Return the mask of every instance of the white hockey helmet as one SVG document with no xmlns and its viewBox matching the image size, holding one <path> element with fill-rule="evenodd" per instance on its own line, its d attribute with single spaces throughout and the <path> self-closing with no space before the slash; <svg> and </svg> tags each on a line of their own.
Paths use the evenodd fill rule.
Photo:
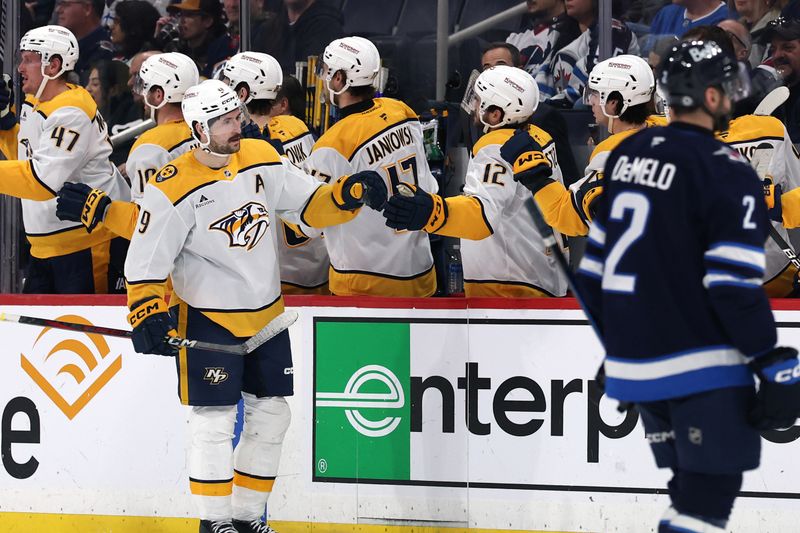
<svg viewBox="0 0 800 533">
<path fill-rule="evenodd" d="M 283 81 L 283 74 L 279 62 L 273 57 L 265 53 L 253 52 L 243 52 L 235 55 L 226 61 L 222 70 L 221 74 L 232 89 L 236 90 L 237 86 L 242 83 L 247 84 L 248 95 L 244 103 L 248 103 L 255 99 L 263 99 L 272 100 L 276 98 Z"/>
<path fill-rule="evenodd" d="M 334 40 L 323 51 L 322 61 L 327 69 L 327 74 L 325 78 L 325 85 L 330 97 L 330 102 L 333 103 L 333 96 L 340 94 L 350 87 L 354 87 L 374 85 L 381 68 L 381 59 L 378 50 L 374 44 L 366 38 L 353 36 Z M 341 90 L 333 91 L 329 85 L 337 71 L 342 71 L 346 78 L 345 84 Z"/>
<path fill-rule="evenodd" d="M 192 135 L 200 144 L 202 148 L 210 152 L 208 148 L 211 138 L 210 125 L 213 120 L 237 109 L 244 111 L 243 105 L 234 91 L 226 84 L 219 80 L 209 79 L 186 90 L 181 105 L 184 119 L 190 127 Z M 204 143 L 195 129 L 196 122 L 200 126 L 207 139 Z"/>
<path fill-rule="evenodd" d="M 591 71 L 587 86 L 589 91 L 597 94 L 602 112 L 610 118 L 615 118 L 625 112 L 629 106 L 650 102 L 655 89 L 655 81 L 651 67 L 643 58 L 633 55 L 620 55 L 598 63 Z M 615 116 L 608 115 L 604 108 L 609 96 L 614 92 L 620 93 L 622 100 L 622 107 Z"/>
<path fill-rule="evenodd" d="M 479 119 L 484 126 L 485 131 L 507 125 L 525 122 L 535 111 L 539 103 L 539 92 L 538 87 L 532 76 L 524 70 L 515 67 L 499 65 L 482 72 L 475 81 L 474 91 L 479 103 L 478 109 Z M 496 125 L 491 125 L 485 122 L 483 117 L 490 106 L 496 106 L 502 110 L 504 114 L 502 121 Z"/>
<path fill-rule="evenodd" d="M 35 97 L 39 98 L 48 80 L 57 78 L 66 72 L 74 69 L 79 58 L 79 47 L 77 39 L 71 31 L 61 26 L 55 25 L 49 25 L 32 29 L 25 33 L 20 42 L 20 51 L 37 52 L 41 57 L 41 71 L 43 78 Z M 45 69 L 50 63 L 51 58 L 57 54 L 61 59 L 61 69 L 55 75 L 49 76 L 45 73 Z"/>
<path fill-rule="evenodd" d="M 158 109 L 169 103 L 180 103 L 184 97 L 184 93 L 191 87 L 199 83 L 199 73 L 195 62 L 189 57 L 181 53 L 171 52 L 157 54 L 149 57 L 142 63 L 138 76 L 138 81 L 133 90 L 143 97 L 145 103 L 152 109 Z M 148 94 L 155 86 L 162 89 L 164 97 L 160 104 L 156 105 L 149 102 Z"/>
</svg>

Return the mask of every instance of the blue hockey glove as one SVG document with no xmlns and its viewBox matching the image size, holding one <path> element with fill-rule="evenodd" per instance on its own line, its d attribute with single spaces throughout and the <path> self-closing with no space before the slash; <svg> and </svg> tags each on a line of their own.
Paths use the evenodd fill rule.
<svg viewBox="0 0 800 533">
<path fill-rule="evenodd" d="M 768 353 L 751 361 L 749 365 L 760 381 L 755 405 L 749 414 L 750 423 L 758 429 L 779 429 L 792 426 L 800 415 L 800 362 L 797 349 L 788 347 L 775 347 Z"/>
<path fill-rule="evenodd" d="M 394 195 L 388 200 L 383 213 L 386 220 L 386 226 L 394 229 L 415 231 L 423 230 L 432 234 L 443 226 L 447 217 L 447 204 L 441 196 L 428 193 L 421 189 L 409 184 L 401 183 L 398 188 L 401 194 Z"/>
<path fill-rule="evenodd" d="M 176 326 L 168 311 L 166 302 L 160 298 L 155 297 L 138 302 L 131 307 L 131 311 L 127 319 L 133 328 L 132 335 L 132 340 L 135 351 L 139 353 L 173 356 L 177 354 L 178 349 L 167 342 L 166 336 L 177 336 Z"/>
<path fill-rule="evenodd" d="M 101 222 L 103 221 L 107 207 L 111 204 L 111 200 L 105 192 L 99 189 L 93 189 L 86 184 L 66 182 L 58 194 L 56 215 L 61 220 L 75 221 L 83 223 L 89 233 Z"/>
<path fill-rule="evenodd" d="M 387 188 L 383 179 L 377 172 L 369 170 L 360 172 L 347 176 L 343 176 L 337 180 L 333 187 L 333 198 L 336 205 L 343 210 L 355 210 L 365 203 L 371 208 L 379 211 L 383 208 L 388 196 Z"/>
<path fill-rule="evenodd" d="M 512 166 L 515 180 L 535 194 L 541 189 L 554 181 L 550 178 L 552 171 L 550 162 L 543 153 L 541 145 L 531 137 L 526 129 L 519 129 L 501 146 L 500 153 L 502 158 Z"/>
</svg>

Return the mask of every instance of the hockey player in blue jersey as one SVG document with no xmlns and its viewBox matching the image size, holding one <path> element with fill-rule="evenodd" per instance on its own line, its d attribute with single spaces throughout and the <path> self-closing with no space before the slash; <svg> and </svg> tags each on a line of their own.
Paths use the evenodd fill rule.
<svg viewBox="0 0 800 533">
<path fill-rule="evenodd" d="M 776 347 L 776 328 L 767 297 L 761 287 L 765 264 L 764 246 L 769 223 L 758 176 L 737 152 L 713 138 L 713 130 L 726 130 L 732 103 L 746 93 L 747 83 L 735 60 L 712 42 L 693 41 L 678 44 L 660 65 L 659 84 L 667 99 L 673 119 L 670 126 L 647 128 L 625 140 L 611 153 L 605 167 L 606 189 L 589 234 L 587 250 L 578 270 L 584 298 L 598 320 L 606 351 L 606 393 L 612 398 L 636 404 L 658 466 L 672 469 L 674 475 L 668 484 L 671 506 L 659 524 L 658 532 L 723 532 L 742 481 L 742 473 L 760 465 L 760 429 L 792 426 L 800 412 L 800 366 L 795 348 Z"/>
</svg>

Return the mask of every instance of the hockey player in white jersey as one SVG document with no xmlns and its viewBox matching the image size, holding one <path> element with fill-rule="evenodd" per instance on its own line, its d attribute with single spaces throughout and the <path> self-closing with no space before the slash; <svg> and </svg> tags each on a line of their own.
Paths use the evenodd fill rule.
<svg viewBox="0 0 800 533">
<path fill-rule="evenodd" d="M 75 181 L 106 190 L 111 198 L 125 200 L 129 199 L 129 189 L 123 177 L 109 159 L 112 148 L 107 136 L 107 127 L 92 98 L 84 88 L 66 83 L 66 76 L 74 68 L 79 56 L 78 41 L 69 30 L 59 26 L 45 26 L 28 31 L 20 41 L 21 60 L 18 69 L 26 99 L 20 111 L 20 127 L 18 135 L 18 161 L 0 161 L 0 193 L 21 198 L 25 231 L 31 246 L 31 257 L 23 291 L 30 293 L 102 293 L 122 287 L 122 264 L 126 242 L 114 239 L 113 233 L 104 229 L 88 234 L 81 223 L 61 222 L 56 215 L 56 193 L 66 181 Z"/>
<path fill-rule="evenodd" d="M 111 201 L 85 184 L 67 182 L 59 192 L 59 216 L 64 220 L 82 222 L 89 228 L 93 228 L 99 223 L 116 234 L 130 239 L 135 229 L 139 211 L 138 204 L 141 200 L 145 184 L 162 167 L 170 161 L 194 148 L 196 144 L 182 115 L 181 102 L 185 91 L 199 82 L 199 73 L 193 60 L 184 54 L 172 52 L 152 55 L 143 62 L 134 91 L 141 96 L 157 125 L 140 136 L 132 147 L 126 163 L 126 171 L 131 182 L 132 202 Z M 93 217 L 84 216 L 89 212 L 94 213 Z"/>
<path fill-rule="evenodd" d="M 378 50 L 369 40 L 359 37 L 346 37 L 329 43 L 323 54 L 321 76 L 328 101 L 339 108 L 339 121 L 322 135 L 303 166 L 319 179 L 328 182 L 340 175 L 366 170 L 378 171 L 388 185 L 390 196 L 396 194 L 399 182 L 412 182 L 425 191 L 436 193 L 438 186 L 428 166 L 423 145 L 421 126 L 415 113 L 402 102 L 389 98 L 375 98 L 374 84 L 381 66 Z M 334 295 L 357 295 L 423 297 L 432 295 L 436 289 L 436 278 L 428 236 L 423 233 L 396 231 L 386 227 L 379 213 L 368 211 L 354 221 L 325 231 L 325 239 L 331 263 L 329 286 Z"/>
<path fill-rule="evenodd" d="M 166 342 L 167 334 L 232 345 L 252 336 L 284 310 L 278 269 L 276 217 L 318 228 L 332 226 L 364 215 L 361 205 L 382 206 L 387 195 L 381 179 L 372 171 L 340 177 L 325 186 L 284 160 L 266 141 L 240 138 L 244 113 L 237 95 L 220 80 L 208 80 L 186 92 L 181 108 L 199 146 L 163 167 L 145 186 L 138 226 L 134 233 L 125 267 L 134 348 L 139 352 L 176 356 L 179 398 L 190 407 L 191 443 L 188 460 L 191 494 L 201 519 L 200 533 L 266 533 L 273 531 L 260 519 L 275 480 L 283 437 L 291 417 L 284 397 L 293 394 L 293 371 L 288 332 L 284 331 L 243 358 L 188 348 L 175 349 Z M 244 397 L 245 418 L 242 436 L 234 454 L 231 443 L 238 401 Z M 173 282 L 169 313 L 164 300 L 167 277 Z"/>
<path fill-rule="evenodd" d="M 280 65 L 276 59 L 267 54 L 255 52 L 242 52 L 227 60 L 221 73 L 223 81 L 236 91 L 239 97 L 246 105 L 252 124 L 243 128 L 243 133 L 248 130 L 254 131 L 256 136 L 270 139 L 281 143 L 284 154 L 291 163 L 300 168 L 313 147 L 314 141 L 311 133 L 302 121 L 291 115 L 273 115 L 274 104 L 281 91 L 283 76 Z M 328 294 L 328 272 L 330 264 L 326 247 L 319 230 L 313 228 L 291 225 L 282 221 L 278 226 L 278 245 L 282 290 L 284 294 Z"/>
<path fill-rule="evenodd" d="M 473 147 L 473 157 L 468 166 L 463 196 L 444 198 L 415 188 L 414 196 L 395 196 L 390 198 L 384 210 L 387 226 L 398 229 L 423 230 L 427 232 L 462 238 L 461 249 L 466 296 L 526 297 L 565 296 L 567 287 L 565 277 L 557 267 L 555 259 L 538 234 L 531 214 L 533 198 L 527 188 L 515 180 L 515 174 L 527 173 L 547 177 L 561 184 L 562 178 L 555 156 L 555 147 L 550 136 L 538 127 L 526 123 L 538 105 L 539 92 L 535 82 L 525 71 L 514 67 L 497 66 L 483 72 L 475 81 L 476 117 L 483 125 L 485 133 Z M 538 147 L 535 156 L 514 168 L 500 156 L 501 146 L 514 134 L 515 128 L 524 128 L 536 142 Z"/>
<path fill-rule="evenodd" d="M 558 231 L 570 236 L 587 235 L 594 209 L 603 187 L 603 168 L 610 152 L 625 139 L 645 127 L 666 125 L 665 117 L 653 115 L 653 97 L 655 90 L 655 82 L 651 68 L 644 59 L 633 55 L 620 55 L 597 64 L 591 71 L 584 94 L 585 103 L 591 106 L 596 123 L 605 127 L 611 135 L 596 146 L 592 152 L 583 177 L 568 188 L 551 177 L 542 176 L 540 180 L 529 182 L 530 189 L 547 223 Z M 507 143 L 519 144 L 522 140 L 514 136 Z M 508 157 L 515 157 L 517 149 L 505 150 L 511 153 Z M 535 149 L 535 141 L 531 140 L 531 149 Z"/>
</svg>

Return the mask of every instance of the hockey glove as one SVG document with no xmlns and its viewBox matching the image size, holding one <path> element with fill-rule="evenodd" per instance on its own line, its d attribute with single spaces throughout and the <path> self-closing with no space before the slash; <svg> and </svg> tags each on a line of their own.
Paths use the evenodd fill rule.
<svg viewBox="0 0 800 533">
<path fill-rule="evenodd" d="M 800 415 L 800 362 L 797 349 L 788 347 L 775 347 L 770 352 L 751 361 L 749 365 L 760 381 L 755 405 L 749 414 L 749 422 L 759 430 L 772 429 L 779 429 L 792 426 Z"/>
<path fill-rule="evenodd" d="M 383 213 L 388 227 L 399 230 L 423 230 L 431 234 L 443 226 L 447 217 L 447 204 L 441 196 L 428 193 L 413 185 L 401 183 L 399 189 L 401 194 L 394 195 L 388 200 Z M 407 191 L 408 195 L 403 194 L 403 189 Z"/>
<path fill-rule="evenodd" d="M 167 304 L 163 299 L 155 297 L 135 303 L 127 319 L 133 328 L 132 335 L 132 340 L 135 351 L 139 353 L 172 356 L 177 354 L 178 349 L 168 343 L 167 337 L 177 336 L 174 322 L 168 311 Z"/>
<path fill-rule="evenodd" d="M 500 150 L 501 157 L 512 166 L 515 181 L 520 183 L 534 194 L 547 185 L 555 181 L 550 178 L 552 174 L 551 164 L 543 153 L 541 145 L 533 139 L 525 129 L 518 129 L 511 138 L 503 144 Z"/>
<path fill-rule="evenodd" d="M 355 210 L 365 203 L 372 209 L 381 210 L 386 202 L 388 194 L 385 182 L 377 172 L 368 170 L 359 172 L 348 176 L 343 176 L 337 180 L 333 187 L 333 196 L 334 202 L 341 210 Z"/>
<path fill-rule="evenodd" d="M 93 189 L 86 184 L 66 182 L 58 194 L 56 215 L 61 220 L 75 221 L 83 223 L 89 233 L 104 219 L 107 208 L 111 204 L 111 200 L 106 193 L 99 189 Z"/>
<path fill-rule="evenodd" d="M 581 207 L 581 217 L 588 225 L 595 217 L 598 204 L 597 201 L 603 193 L 603 185 L 602 174 L 598 172 L 597 177 L 592 177 L 581 184 L 573 194 L 575 199 L 575 203 Z"/>
<path fill-rule="evenodd" d="M 13 83 L 11 78 L 8 74 L 3 74 L 0 80 L 0 130 L 9 130 L 13 128 L 16 123 L 16 117 L 11 111 L 11 106 L 14 100 L 13 93 Z"/>
<path fill-rule="evenodd" d="M 762 182 L 765 200 L 767 206 L 769 218 L 777 222 L 782 222 L 782 206 L 781 202 L 782 192 L 782 187 L 780 184 L 776 185 L 772 183 L 771 179 L 767 178 Z"/>
</svg>

